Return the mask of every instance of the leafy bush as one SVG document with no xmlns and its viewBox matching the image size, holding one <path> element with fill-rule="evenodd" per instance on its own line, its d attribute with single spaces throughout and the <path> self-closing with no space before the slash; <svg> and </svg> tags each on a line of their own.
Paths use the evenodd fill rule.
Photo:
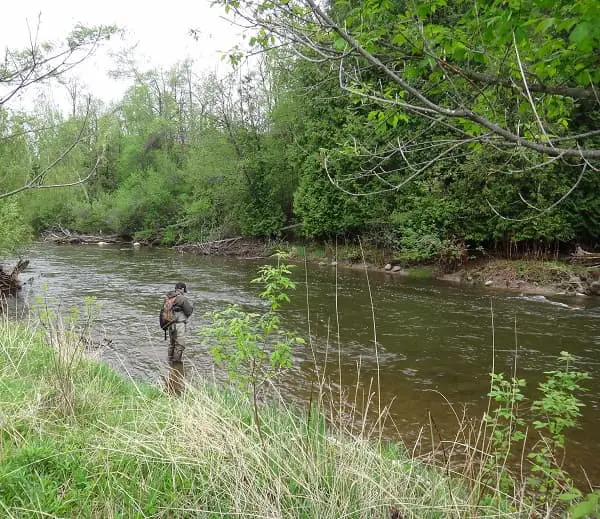
<svg viewBox="0 0 600 519">
<path fill-rule="evenodd" d="M 178 202 L 178 178 L 176 173 L 164 174 L 151 169 L 145 172 L 139 171 L 130 175 L 126 182 L 116 191 L 112 198 L 114 202 L 112 209 L 115 219 L 116 227 L 120 233 L 133 235 L 137 230 L 148 229 L 156 232 L 173 221 L 175 216 L 182 210 Z"/>
<path fill-rule="evenodd" d="M 0 250 L 13 250 L 28 240 L 31 235 L 32 230 L 25 219 L 22 216 L 22 212 L 16 199 L 5 199 L 0 201 Z"/>
<path fill-rule="evenodd" d="M 263 284 L 264 288 L 260 295 L 269 305 L 268 311 L 261 315 L 245 312 L 237 305 L 229 305 L 225 310 L 207 314 L 211 321 L 210 325 L 202 329 L 201 336 L 206 340 L 213 342 L 210 351 L 216 363 L 225 367 L 230 381 L 243 391 L 251 392 L 254 405 L 255 421 L 260 433 L 260 424 L 257 403 L 258 391 L 267 381 L 272 379 L 284 369 L 291 367 L 292 355 L 292 347 L 296 344 L 305 344 L 303 339 L 281 329 L 281 323 L 278 311 L 282 304 L 290 301 L 288 291 L 295 289 L 295 284 L 290 278 L 292 265 L 287 265 L 281 261 L 286 257 L 281 253 L 277 253 L 277 266 L 266 265 L 260 268 L 260 276 L 251 282 Z"/>
<path fill-rule="evenodd" d="M 491 389 L 488 395 L 498 406 L 483 417 L 490 433 L 490 456 L 486 462 L 486 471 L 491 479 L 498 478 L 498 486 L 504 492 L 514 494 L 518 484 L 504 468 L 506 460 L 512 453 L 523 449 L 522 442 L 527 438 L 526 431 L 529 423 L 540 435 L 527 456 L 531 463 L 530 471 L 525 490 L 527 500 L 544 515 L 550 510 L 559 509 L 566 503 L 577 503 L 582 497 L 581 491 L 577 489 L 569 475 L 562 467 L 566 430 L 577 426 L 583 404 L 575 394 L 585 390 L 580 383 L 590 378 L 589 373 L 571 370 L 574 357 L 564 350 L 557 359 L 562 368 L 546 372 L 546 379 L 537 386 L 542 396 L 532 402 L 530 416 L 525 415 L 523 390 L 526 386 L 526 380 L 513 378 L 507 381 L 502 373 L 491 373 Z"/>
</svg>

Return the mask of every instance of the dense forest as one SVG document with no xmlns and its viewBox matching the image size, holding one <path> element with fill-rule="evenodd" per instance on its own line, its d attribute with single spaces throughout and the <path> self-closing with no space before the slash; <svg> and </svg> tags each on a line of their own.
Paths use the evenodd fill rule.
<svg viewBox="0 0 600 519">
<path fill-rule="evenodd" d="M 230 75 L 197 74 L 192 62 L 178 63 L 167 69 L 140 69 L 132 60 L 121 60 L 117 74 L 131 83 L 121 102 L 108 106 L 89 96 L 61 68 L 41 70 L 39 64 L 63 51 L 41 45 L 34 51 L 12 50 L 0 68 L 1 84 L 15 92 L 29 85 L 23 78 L 29 71 L 36 80 L 61 80 L 73 103 L 68 114 L 40 98 L 33 112 L 16 111 L 9 94 L 0 101 L 0 242 L 5 248 L 51 228 L 84 233 L 109 233 L 166 245 L 239 236 L 291 237 L 324 240 L 340 237 L 387 249 L 407 260 L 463 257 L 467 251 L 486 251 L 497 254 L 552 254 L 579 246 L 590 249 L 598 247 L 600 210 L 600 33 L 593 28 L 600 16 L 600 5 L 594 0 L 576 2 L 537 0 L 525 4 L 511 0 L 472 2 L 378 0 L 374 1 L 334 0 L 325 11 L 312 2 L 221 2 L 227 12 L 251 24 L 250 53 L 232 51 Z M 79 41 L 66 44 L 67 51 L 97 43 L 107 34 L 79 29 Z"/>
</svg>

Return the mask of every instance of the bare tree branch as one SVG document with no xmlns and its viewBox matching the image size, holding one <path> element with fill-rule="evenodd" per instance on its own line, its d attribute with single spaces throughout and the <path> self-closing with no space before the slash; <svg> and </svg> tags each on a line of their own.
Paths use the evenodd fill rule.
<svg viewBox="0 0 600 519">
<path fill-rule="evenodd" d="M 538 218 L 543 214 L 547 213 L 556 207 L 571 195 L 579 185 L 585 174 L 587 165 L 585 163 L 576 181 L 565 194 L 549 206 L 543 209 L 538 208 L 533 205 L 524 199 L 521 193 L 519 191 L 519 197 L 528 207 L 532 208 L 537 212 L 533 215 L 525 218 L 513 218 L 502 215 L 492 203 L 486 198 L 486 202 L 494 214 L 504 220 L 510 221 L 521 222 L 529 221 Z"/>
<path fill-rule="evenodd" d="M 593 88 L 587 89 L 583 88 L 543 84 L 544 83 L 529 83 L 529 88 L 530 92 L 563 96 L 581 100 L 590 99 L 595 99 L 595 93 Z M 507 88 L 515 88 L 514 82 L 510 80 L 504 79 L 487 74 L 462 68 L 448 60 L 439 60 L 438 64 L 445 69 L 453 72 L 477 82 L 489 85 L 495 85 Z"/>
<path fill-rule="evenodd" d="M 0 108 L 33 84 L 43 82 L 51 78 L 59 78 L 91 56 L 102 41 L 110 38 L 118 29 L 113 26 L 103 26 L 87 28 L 80 25 L 76 26 L 61 46 L 39 41 L 40 17 L 33 32 L 28 23 L 29 46 L 20 52 L 6 48 L 4 62 L 0 62 Z M 90 99 L 88 99 L 84 117 L 76 135 L 72 142 L 53 160 L 39 172 L 32 173 L 32 177 L 20 187 L 0 194 L 0 201 L 25 191 L 35 189 L 47 189 L 73 186 L 83 184 L 95 174 L 103 156 L 103 152 L 97 157 L 94 165 L 86 175 L 73 182 L 45 184 L 48 173 L 65 159 L 85 139 L 90 113 Z M 31 133 L 38 133 L 39 129 L 25 130 L 2 136 L 0 140 L 4 141 Z M 73 92 L 73 115 L 75 115 L 76 94 Z"/>
<path fill-rule="evenodd" d="M 398 150 L 405 160 L 410 171 L 413 172 L 400 182 L 396 184 L 387 183 L 389 187 L 365 193 L 351 191 L 340 185 L 340 180 L 331 175 L 329 170 L 327 156 L 323 156 L 323 165 L 330 182 L 346 194 L 354 196 L 370 196 L 387 192 L 399 190 L 403 186 L 412 181 L 422 174 L 434 164 L 459 147 L 483 140 L 486 136 L 481 136 L 468 139 L 461 140 L 450 146 L 445 146 L 444 149 L 433 158 L 427 161 L 420 168 L 416 168 L 407 160 L 403 149 L 401 148 Z"/>
<path fill-rule="evenodd" d="M 388 67 L 376 57 L 361 46 L 359 42 L 322 10 L 314 0 L 305 0 L 320 21 L 322 26 L 334 31 L 343 39 L 361 56 L 403 89 L 417 99 L 422 105 L 410 105 L 412 110 L 416 112 L 429 113 L 434 112 L 450 118 L 461 118 L 470 120 L 497 135 L 518 146 L 530 149 L 540 153 L 552 156 L 579 157 L 584 157 L 588 159 L 600 159 L 600 150 L 584 150 L 573 148 L 560 148 L 528 140 L 509 130 L 502 127 L 470 109 L 451 109 L 441 106 L 428 98 L 418 89 L 400 77 L 395 71 Z"/>
<path fill-rule="evenodd" d="M 20 92 L 32 85 L 64 74 L 89 58 L 97 49 L 101 42 L 110 38 L 118 29 L 113 26 L 101 26 L 90 28 L 77 25 L 62 46 L 57 47 L 47 42 L 39 42 L 39 18 L 34 35 L 29 27 L 29 45 L 26 49 L 19 51 L 6 49 L 4 63 L 0 63 L 0 86 L 4 87 L 5 92 L 0 94 L 0 106 L 4 105 Z"/>
<path fill-rule="evenodd" d="M 51 162 L 39 172 L 34 175 L 27 183 L 13 190 L 4 193 L 0 193 L 0 200 L 7 198 L 28 190 L 37 189 L 45 189 L 59 187 L 65 187 L 77 185 L 84 183 L 95 174 L 97 168 L 103 157 L 103 153 L 98 156 L 95 164 L 84 178 L 80 178 L 78 181 L 71 183 L 43 184 L 47 174 L 66 158 L 73 150 L 78 145 L 86 138 L 86 131 L 90 114 L 90 99 L 88 99 L 84 119 L 79 128 L 77 134 L 72 142 Z"/>
</svg>

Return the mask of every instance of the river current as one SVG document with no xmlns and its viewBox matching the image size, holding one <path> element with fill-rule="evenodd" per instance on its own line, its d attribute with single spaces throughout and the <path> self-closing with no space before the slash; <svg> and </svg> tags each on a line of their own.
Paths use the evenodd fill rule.
<svg viewBox="0 0 600 519">
<path fill-rule="evenodd" d="M 365 413 L 366 420 L 353 419 L 370 427 L 383 407 L 390 409 L 384 428 L 385 434 L 413 446 L 420 435 L 453 435 L 457 422 L 480 416 L 487 406 L 490 370 L 511 376 L 516 364 L 517 376 L 528 380 L 526 394 L 537 399 L 536 387 L 545 371 L 557 369 L 556 358 L 563 349 L 578 357 L 573 368 L 588 371 L 593 377 L 584 384 L 589 390 L 582 396 L 585 406 L 580 428 L 568 434 L 567 466 L 581 482 L 584 470 L 591 483 L 600 484 L 600 298 L 544 297 L 424 280 L 414 280 L 387 273 L 298 263 L 292 276 L 298 285 L 290 305 L 283 309 L 284 326 L 307 340 L 307 344 L 294 350 L 294 366 L 283 379 L 283 393 L 300 404 L 313 398 L 318 373 L 326 377 L 332 401 L 341 393 L 347 404 L 354 403 Z M 66 311 L 74 306 L 83 307 L 88 296 L 96 300 L 94 335 L 104 345 L 97 350 L 100 358 L 131 377 L 162 383 L 169 375 L 166 359 L 167 344 L 157 322 L 162 296 L 178 281 L 186 281 L 195 306 L 188 347 L 184 355 L 186 376 L 213 376 L 215 372 L 206 344 L 202 344 L 196 332 L 207 323 L 206 312 L 223 309 L 233 302 L 250 311 L 263 311 L 265 303 L 258 297 L 259 287 L 251 282 L 263 261 L 179 254 L 167 249 L 134 248 L 127 246 L 51 246 L 37 243 L 22 254 L 31 264 L 21 277 L 25 283 L 24 298 L 33 303 L 38 296 L 52 297 L 52 304 Z"/>
</svg>

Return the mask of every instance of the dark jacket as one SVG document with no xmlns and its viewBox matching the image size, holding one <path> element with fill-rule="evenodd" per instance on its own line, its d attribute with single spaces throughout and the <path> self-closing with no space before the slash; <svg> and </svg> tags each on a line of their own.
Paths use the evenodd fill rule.
<svg viewBox="0 0 600 519">
<path fill-rule="evenodd" d="M 173 307 L 173 311 L 174 321 L 179 322 L 185 322 L 190 317 L 193 312 L 193 303 L 185 296 L 183 291 L 179 290 L 174 290 L 166 294 L 168 298 L 176 297 Z"/>
</svg>

